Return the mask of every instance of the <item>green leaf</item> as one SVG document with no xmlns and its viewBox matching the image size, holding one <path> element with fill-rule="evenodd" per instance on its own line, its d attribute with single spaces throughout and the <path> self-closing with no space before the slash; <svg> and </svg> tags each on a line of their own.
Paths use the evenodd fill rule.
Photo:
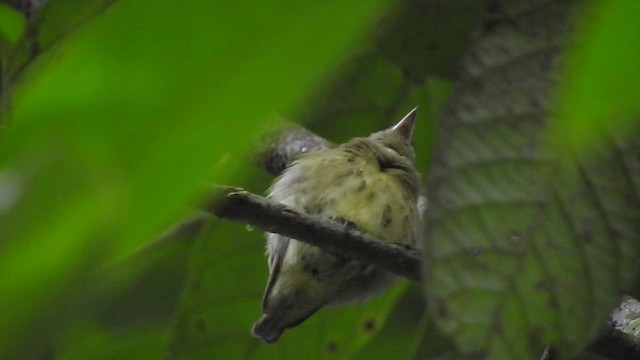
<svg viewBox="0 0 640 360">
<path fill-rule="evenodd" d="M 7 294 L 0 302 L 5 315 L 0 322 L 0 358 L 34 357 L 46 350 L 68 323 L 83 315 L 76 297 L 99 270 L 132 252 L 189 211 L 207 183 L 228 183 L 240 167 L 254 134 L 277 114 L 293 112 L 297 104 L 344 52 L 356 46 L 358 38 L 383 7 L 381 2 L 362 4 L 345 11 L 342 3 L 304 4 L 286 1 L 264 3 L 258 1 L 233 5 L 204 2 L 193 3 L 139 1 L 119 2 L 47 53 L 13 92 L 11 121 L 3 136 L 0 166 L 3 175 L 15 180 L 4 185 L 2 194 L 9 194 L 0 215 L 0 292 Z"/>
<path fill-rule="evenodd" d="M 538 358 L 546 344 L 554 344 L 567 357 L 575 356 L 596 334 L 622 294 L 630 288 L 637 277 L 638 237 L 640 233 L 640 147 L 637 140 L 637 129 L 624 135 L 607 130 L 599 133 L 600 141 L 592 143 L 589 154 L 581 153 L 570 138 L 550 145 L 545 134 L 558 118 L 547 119 L 555 84 L 559 49 L 566 43 L 574 10 L 572 2 L 531 1 L 503 1 L 494 11 L 497 18 L 485 24 L 470 47 L 462 65 L 463 79 L 457 84 L 439 130 L 439 144 L 430 173 L 425 249 L 426 277 L 424 285 L 440 327 L 454 338 L 459 349 L 467 354 L 488 359 L 521 359 Z M 601 56 L 618 56 L 612 52 Z"/>
<path fill-rule="evenodd" d="M 640 25 L 637 20 L 640 16 L 640 3 L 633 0 L 615 0 L 611 1 L 598 1 L 586 11 L 580 22 L 581 26 L 577 36 L 577 46 L 567 54 L 567 66 L 566 79 L 560 89 L 558 116 L 559 121 L 554 135 L 558 142 L 572 142 L 580 150 L 587 150 L 591 143 L 598 142 L 601 137 L 601 128 L 605 127 L 619 131 L 627 131 L 635 125 L 640 113 L 640 72 L 635 60 L 640 52 L 640 45 L 637 40 L 640 36 Z"/>
<path fill-rule="evenodd" d="M 137 359 L 142 360 L 150 360 L 163 359 L 165 355 L 163 346 L 167 340 L 168 333 L 166 324 L 158 325 L 139 325 L 131 329 L 126 329 L 118 331 L 111 331 L 104 329 L 97 330 L 94 326 L 75 329 L 62 343 L 62 350 L 56 354 L 56 359 L 65 360 Z"/>
<path fill-rule="evenodd" d="M 187 264 L 198 233 L 207 221 L 208 217 L 202 216 L 194 216 L 176 226 L 148 245 L 124 259 L 102 269 L 92 281 L 83 305 L 86 315 L 78 325 L 72 327 L 57 343 L 56 354 L 61 359 L 146 359 L 154 359 L 163 358 L 166 351 L 166 345 L 170 333 L 172 316 L 187 274 Z"/>
<path fill-rule="evenodd" d="M 0 48 L 4 48 L 6 46 L 10 46 L 16 43 L 21 36 L 24 30 L 26 24 L 26 20 L 22 14 L 7 4 L 0 3 Z"/>
<path fill-rule="evenodd" d="M 416 82 L 421 82 L 430 76 L 451 79 L 457 75 L 459 59 L 465 50 L 472 27 L 476 24 L 483 8 L 483 2 L 472 0 L 409 0 L 402 3 L 383 23 L 375 46 L 381 56 L 403 72 L 405 76 Z"/>
<path fill-rule="evenodd" d="M 91 0 L 78 0 L 74 1 L 62 0 L 60 1 L 21 1 L 25 10 L 28 8 L 31 14 L 27 24 L 24 18 L 21 32 L 24 36 L 16 37 L 17 42 L 5 53 L 6 61 L 3 65 L 3 86 L 9 90 L 30 65 L 44 53 L 61 42 L 68 36 L 81 28 L 85 24 L 108 8 L 113 1 Z"/>
<path fill-rule="evenodd" d="M 201 237 L 194 252 L 189 281 L 183 295 L 169 352 L 172 359 L 247 358 L 263 359 L 296 358 L 349 358 L 384 326 L 389 310 L 403 291 L 404 286 L 398 284 L 382 296 L 362 304 L 356 304 L 339 308 L 323 308 L 298 327 L 286 331 L 275 345 L 269 346 L 252 337 L 250 330 L 253 323 L 259 318 L 261 297 L 266 283 L 267 269 L 263 248 L 264 237 L 260 231 L 250 231 L 237 224 L 226 222 L 215 222 Z"/>
<path fill-rule="evenodd" d="M 453 344 L 436 328 L 433 319 L 426 310 L 422 289 L 412 285 L 408 288 L 389 313 L 386 323 L 376 336 L 357 352 L 353 359 L 391 358 L 404 359 L 430 359 L 440 355 L 445 351 L 453 349 Z"/>
</svg>

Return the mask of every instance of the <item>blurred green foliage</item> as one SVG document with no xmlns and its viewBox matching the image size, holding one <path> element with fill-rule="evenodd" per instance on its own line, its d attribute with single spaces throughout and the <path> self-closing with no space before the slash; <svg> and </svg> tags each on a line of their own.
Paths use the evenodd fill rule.
<svg viewBox="0 0 640 360">
<path fill-rule="evenodd" d="M 570 142 L 583 151 L 589 151 L 589 145 L 601 139 L 603 131 L 623 132 L 632 130 L 637 124 L 638 113 L 640 113 L 640 69 L 637 65 L 637 59 L 640 54 L 640 44 L 637 40 L 640 36 L 640 27 L 637 21 L 640 15 L 640 3 L 633 0 L 616 0 L 612 1 L 596 1 L 592 7 L 584 9 L 576 37 L 576 46 L 567 53 L 566 80 L 558 91 L 561 98 L 557 116 L 560 120 L 555 135 L 555 140 L 560 143 Z"/>
<path fill-rule="evenodd" d="M 415 142 L 420 172 L 429 179 L 432 161 L 443 161 L 431 151 L 451 129 L 437 124 L 453 90 L 455 106 L 460 60 L 485 9 L 484 2 L 468 0 L 430 0 L 300 3 L 288 1 L 238 3 L 70 0 L 57 0 L 28 21 L 6 4 L 0 4 L 0 130 L 0 310 L 0 358 L 120 359 L 299 358 L 435 358 L 457 347 L 473 352 L 486 345 L 493 346 L 493 356 L 500 359 L 504 346 L 482 342 L 506 328 L 516 329 L 495 341 L 507 341 L 521 353 L 534 354 L 528 341 L 552 340 L 580 348 L 598 325 L 573 297 L 573 287 L 555 293 L 567 313 L 581 308 L 575 321 L 549 329 L 548 323 L 558 320 L 541 304 L 549 299 L 535 292 L 539 273 L 550 270 L 559 279 L 599 256 L 595 253 L 579 254 L 569 263 L 552 251 L 546 268 L 516 254 L 500 265 L 505 277 L 520 284 L 501 305 L 509 315 L 495 317 L 489 330 L 474 325 L 457 332 L 445 318 L 451 314 L 471 323 L 483 317 L 483 306 L 495 300 L 491 295 L 450 300 L 447 315 L 424 303 L 423 294 L 461 282 L 470 287 L 484 286 L 489 267 L 466 264 L 467 277 L 462 280 L 444 271 L 437 274 L 445 283 L 419 285 L 402 282 L 383 296 L 365 304 L 324 309 L 270 347 L 249 336 L 251 324 L 257 319 L 267 272 L 262 232 L 199 215 L 190 217 L 190 232 L 161 233 L 190 214 L 210 183 L 231 184 L 261 193 L 272 180 L 253 166 L 247 154 L 261 132 L 281 117 L 305 122 L 311 130 L 337 143 L 387 127 L 416 105 L 420 106 Z M 575 47 L 566 55 L 567 70 L 559 94 L 555 139 L 578 146 L 573 150 L 597 149 L 600 128 L 629 129 L 636 125 L 640 92 L 637 67 L 640 6 L 632 0 L 600 1 L 584 12 Z M 450 148 L 473 160 L 484 156 L 472 150 L 474 142 L 489 141 L 501 150 L 523 139 L 523 129 L 493 131 L 487 127 L 481 132 L 461 130 L 462 147 Z M 604 270 L 592 282 L 575 284 L 579 291 L 602 292 L 593 308 L 603 313 L 618 294 L 603 286 L 611 274 Z M 532 218 L 507 210 L 490 219 L 496 236 Z M 504 194 L 508 183 L 491 175 L 491 164 L 480 164 L 491 182 L 466 184 L 464 190 L 478 198 L 492 185 Z M 485 235 L 470 228 L 489 219 L 472 211 L 462 217 L 464 239 L 480 239 Z M 546 4 L 543 0 L 505 1 L 523 14 Z M 533 330 L 544 332 L 542 340 L 519 336 Z M 617 273 L 626 288 L 635 276 Z M 621 248 L 617 260 L 629 265 L 624 253 L 633 249 Z M 518 63 L 500 65 L 503 73 L 517 68 Z M 550 222 L 549 228 L 556 230 L 567 224 Z M 508 271 L 519 264 L 529 272 Z M 598 178 L 617 185 L 615 176 Z M 525 302 L 531 314 L 518 313 Z M 534 194 L 535 188 L 521 187 L 520 191 Z M 567 180 L 561 190 L 575 185 Z M 639 187 L 640 179 L 627 180 Z M 605 206 L 603 214 L 616 212 Z M 638 210 L 635 202 L 626 209 Z"/>
<path fill-rule="evenodd" d="M 26 23 L 24 16 L 19 12 L 8 5 L 0 2 L 0 49 L 8 49 L 18 41 L 24 30 Z"/>
<path fill-rule="evenodd" d="M 191 206 L 209 183 L 226 183 L 245 166 L 244 154 L 260 128 L 267 127 L 278 114 L 293 112 L 301 100 L 348 51 L 358 47 L 358 39 L 384 7 L 383 1 L 345 8 L 337 2 L 312 5 L 284 1 L 266 4 L 257 2 L 229 5 L 201 2 L 186 5 L 172 2 L 117 2 L 102 13 L 92 16 L 101 7 L 92 1 L 81 3 L 80 11 L 69 11 L 77 2 L 57 1 L 42 10 L 40 40 L 27 39 L 18 46 L 3 73 L 12 86 L 3 96 L 11 96 L 10 108 L 3 118 L 7 126 L 4 131 L 1 156 L 5 205 L 1 214 L 2 260 L 0 267 L 0 287 L 5 295 L 0 302 L 7 315 L 0 324 L 0 358 L 28 358 L 50 351 L 67 329 L 96 316 L 96 311 L 85 307 L 87 292 L 131 252 L 149 242 L 156 234 L 191 211 Z M 34 62 L 24 56 L 24 43 L 53 46 Z M 259 254 L 262 244 L 252 241 L 245 244 Z M 13 78 L 25 64 L 32 68 L 20 78 Z M 86 14 L 89 19 L 81 28 L 78 14 Z M 131 281 L 145 269 L 131 269 Z M 179 296 L 179 285 L 170 296 Z"/>
</svg>

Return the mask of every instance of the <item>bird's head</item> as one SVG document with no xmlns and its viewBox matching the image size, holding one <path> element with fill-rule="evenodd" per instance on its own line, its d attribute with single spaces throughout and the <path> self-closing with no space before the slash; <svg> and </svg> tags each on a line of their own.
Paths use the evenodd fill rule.
<svg viewBox="0 0 640 360">
<path fill-rule="evenodd" d="M 385 130 L 373 133 L 367 138 L 383 148 L 387 154 L 382 153 L 382 157 L 389 158 L 396 158 L 400 157 L 405 159 L 412 163 L 415 161 L 415 152 L 411 143 L 413 135 L 413 131 L 415 124 L 417 111 L 417 107 L 412 110 L 395 125 Z"/>
</svg>

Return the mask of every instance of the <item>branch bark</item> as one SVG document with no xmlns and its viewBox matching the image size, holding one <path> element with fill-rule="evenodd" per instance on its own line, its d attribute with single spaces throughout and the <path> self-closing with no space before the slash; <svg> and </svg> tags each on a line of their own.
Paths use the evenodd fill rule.
<svg viewBox="0 0 640 360">
<path fill-rule="evenodd" d="M 287 206 L 237 188 L 221 187 L 215 187 L 213 196 L 204 206 L 204 210 L 221 218 L 238 222 L 270 232 L 281 234 L 318 247 L 333 254 L 365 262 L 414 281 L 419 281 L 421 273 L 421 258 L 417 251 L 400 246 L 385 243 L 371 236 L 333 220 L 314 217 Z"/>
</svg>

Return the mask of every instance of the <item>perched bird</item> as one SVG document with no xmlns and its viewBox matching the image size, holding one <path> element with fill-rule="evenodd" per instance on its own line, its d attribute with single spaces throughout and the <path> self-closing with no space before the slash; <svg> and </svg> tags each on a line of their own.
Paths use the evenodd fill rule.
<svg viewBox="0 0 640 360">
<path fill-rule="evenodd" d="M 395 125 L 387 130 L 374 133 L 365 138 L 358 137 L 334 148 L 304 154 L 291 164 L 275 181 L 270 189 L 269 198 L 316 216 L 338 220 L 387 242 L 411 247 L 417 242 L 420 230 L 417 206 L 420 178 L 414 166 L 415 155 L 411 142 L 416 113 L 414 109 Z M 274 343 L 287 328 L 297 326 L 323 306 L 339 304 L 368 298 L 382 291 L 395 280 L 392 274 L 360 262 L 328 253 L 316 247 L 278 234 L 267 233 L 268 262 L 270 274 L 262 302 L 262 316 L 253 326 L 252 333 L 267 343 Z"/>
</svg>

